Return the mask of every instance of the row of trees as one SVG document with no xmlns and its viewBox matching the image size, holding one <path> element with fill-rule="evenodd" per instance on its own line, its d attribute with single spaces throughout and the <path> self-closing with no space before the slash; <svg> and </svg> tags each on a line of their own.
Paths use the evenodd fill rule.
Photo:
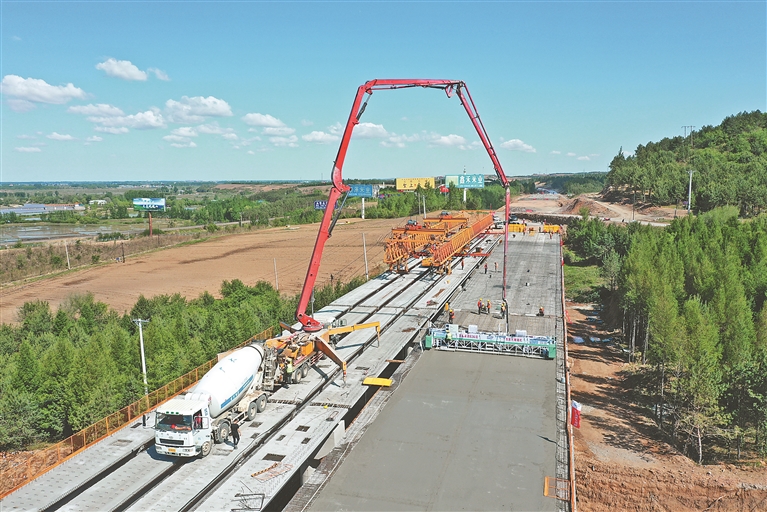
<svg viewBox="0 0 767 512">
<path fill-rule="evenodd" d="M 607 226 L 598 219 L 583 219 L 568 229 L 568 245 L 581 256 L 599 262 L 605 275 L 613 278 L 614 291 L 607 290 L 606 304 L 612 304 L 613 311 L 606 311 L 621 326 L 631 354 L 638 352 L 660 427 L 685 448 L 693 447 L 698 461 L 702 461 L 707 446 L 714 442 L 734 443 L 739 453 L 745 442 L 764 453 L 767 445 L 767 215 L 745 222 L 738 221 L 737 208 L 719 208 L 699 217 L 677 219 L 666 230 L 642 226 Z"/>
<path fill-rule="evenodd" d="M 625 156 L 622 148 L 612 161 L 608 175 L 608 184 L 619 194 L 655 204 L 677 204 L 687 199 L 688 191 L 689 170 L 694 170 L 692 205 L 696 210 L 707 211 L 720 206 L 730 205 L 737 206 L 742 216 L 757 215 L 767 209 L 767 114 L 757 111 L 748 113 L 744 112 L 727 118 L 718 126 L 707 126 L 684 137 L 679 136 L 638 146 L 633 155 Z"/>
<path fill-rule="evenodd" d="M 54 441 L 62 439 L 136 400 L 143 394 L 137 328 L 131 320 L 138 318 L 150 320 L 144 329 L 149 389 L 155 389 L 244 341 L 256 333 L 293 317 L 298 297 L 283 297 L 267 283 L 261 282 L 251 287 L 235 280 L 230 282 L 224 281 L 221 288 L 222 299 L 216 299 L 206 292 L 194 300 L 187 300 L 179 295 L 163 295 L 149 299 L 141 296 L 129 314 L 120 315 L 88 295 L 73 296 L 54 313 L 47 302 L 36 301 L 27 303 L 19 310 L 19 326 L 4 324 L 0 327 L 0 451 L 23 448 L 38 441 Z M 315 307 L 320 308 L 360 284 L 360 279 L 347 284 L 337 283 L 316 290 Z"/>
</svg>

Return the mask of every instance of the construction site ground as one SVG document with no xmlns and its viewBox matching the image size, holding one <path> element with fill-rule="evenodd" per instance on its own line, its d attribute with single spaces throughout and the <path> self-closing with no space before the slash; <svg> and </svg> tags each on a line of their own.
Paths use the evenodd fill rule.
<svg viewBox="0 0 767 512">
<path fill-rule="evenodd" d="M 767 468 L 763 461 L 756 461 L 753 468 L 722 464 L 700 466 L 663 440 L 663 435 L 645 409 L 632 402 L 631 394 L 623 379 L 623 372 L 626 368 L 626 356 L 619 348 L 611 344 L 585 342 L 579 345 L 572 342 L 573 335 L 588 340 L 591 336 L 603 339 L 611 335 L 601 330 L 598 317 L 590 305 L 568 304 L 572 398 L 582 404 L 581 429 L 574 429 L 578 510 L 594 512 L 637 511 L 767 511 Z"/>
</svg>

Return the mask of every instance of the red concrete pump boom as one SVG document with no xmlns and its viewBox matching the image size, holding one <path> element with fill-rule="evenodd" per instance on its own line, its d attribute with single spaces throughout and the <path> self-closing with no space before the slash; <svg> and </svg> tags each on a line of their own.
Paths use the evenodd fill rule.
<svg viewBox="0 0 767 512">
<path fill-rule="evenodd" d="M 366 82 L 358 88 L 342 138 L 331 176 L 332 185 L 301 294 L 296 313 L 296 318 L 302 325 L 304 331 L 313 332 L 322 330 L 322 324 L 305 313 L 309 303 L 316 280 L 325 243 L 332 233 L 337 217 L 333 217 L 336 202 L 342 194 L 349 191 L 350 187 L 342 182 L 342 170 L 353 129 L 359 122 L 369 100 L 375 90 L 413 88 L 418 87 L 440 89 L 444 90 L 448 97 L 457 94 L 492 161 L 494 169 L 506 191 L 505 219 L 508 219 L 510 198 L 509 183 L 480 118 L 467 87 L 463 81 L 436 79 L 377 79 Z M 504 249 L 503 300 L 506 296 L 506 250 L 508 243 L 508 230 L 505 230 Z M 368 96 L 363 103 L 363 97 L 366 93 Z"/>
</svg>

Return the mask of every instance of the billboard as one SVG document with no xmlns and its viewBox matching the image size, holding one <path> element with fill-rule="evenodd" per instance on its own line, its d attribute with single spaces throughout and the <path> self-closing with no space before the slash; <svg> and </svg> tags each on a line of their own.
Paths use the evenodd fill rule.
<svg viewBox="0 0 767 512">
<path fill-rule="evenodd" d="M 465 175 L 459 175 L 445 176 L 445 185 L 448 186 L 454 185 L 458 188 L 484 188 L 484 174 L 467 174 Z"/>
<path fill-rule="evenodd" d="M 139 211 L 165 211 L 166 205 L 165 198 L 133 198 L 133 206 L 134 210 Z"/>
<path fill-rule="evenodd" d="M 428 178 L 396 178 L 396 189 L 400 191 L 407 191 L 416 190 L 420 186 L 423 188 L 435 188 L 435 179 L 432 177 Z"/>
<path fill-rule="evenodd" d="M 348 194 L 349 197 L 365 197 L 369 198 L 374 197 L 373 185 L 365 184 L 350 184 L 351 189 Z"/>
</svg>

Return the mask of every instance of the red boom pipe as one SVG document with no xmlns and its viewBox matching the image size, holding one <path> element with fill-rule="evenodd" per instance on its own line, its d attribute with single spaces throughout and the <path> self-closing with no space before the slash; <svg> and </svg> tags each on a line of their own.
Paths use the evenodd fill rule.
<svg viewBox="0 0 767 512">
<path fill-rule="evenodd" d="M 411 88 L 418 87 L 443 89 L 449 97 L 456 91 L 493 163 L 494 168 L 506 191 L 506 219 L 508 219 L 510 197 L 508 181 L 484 127 L 465 83 L 461 81 L 438 79 L 377 79 L 366 82 L 359 87 L 341 140 L 331 177 L 332 185 L 305 280 L 299 300 L 295 318 L 302 324 L 304 331 L 313 332 L 322 330 L 322 324 L 305 313 L 309 303 L 316 280 L 325 243 L 331 235 L 334 223 L 333 216 L 336 202 L 344 192 L 350 191 L 350 187 L 344 184 L 342 178 L 343 165 L 353 129 L 358 123 L 367 103 L 362 104 L 362 99 L 365 94 L 371 95 L 376 90 Z M 503 298 L 506 298 L 506 252 L 508 244 L 508 230 L 506 230 L 504 252 Z"/>
</svg>

